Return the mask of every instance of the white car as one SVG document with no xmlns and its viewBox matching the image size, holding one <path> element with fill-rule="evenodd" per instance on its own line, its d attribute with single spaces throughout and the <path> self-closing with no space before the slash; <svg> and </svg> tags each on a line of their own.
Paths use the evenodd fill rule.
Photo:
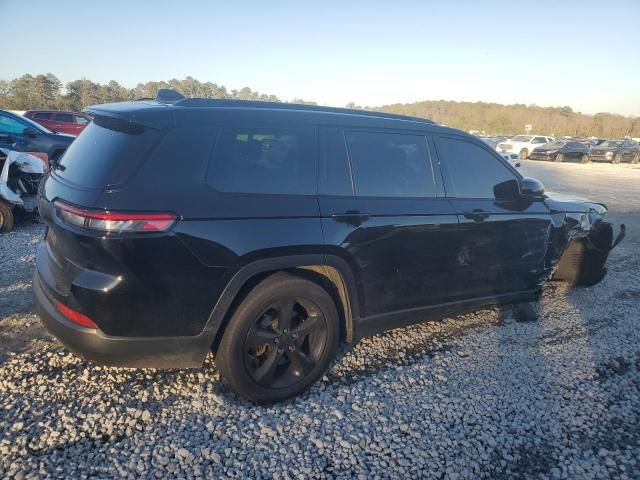
<svg viewBox="0 0 640 480">
<path fill-rule="evenodd" d="M 527 159 L 532 151 L 536 148 L 542 146 L 555 140 L 555 138 L 546 136 L 522 135 L 518 135 L 504 142 L 498 144 L 496 148 L 497 151 L 503 153 L 511 153 L 518 154 L 520 159 Z"/>
</svg>

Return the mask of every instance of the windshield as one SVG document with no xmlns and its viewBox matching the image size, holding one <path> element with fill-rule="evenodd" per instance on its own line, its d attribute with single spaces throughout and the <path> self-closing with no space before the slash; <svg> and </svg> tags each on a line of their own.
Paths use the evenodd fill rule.
<svg viewBox="0 0 640 480">
<path fill-rule="evenodd" d="M 598 146 L 605 147 L 618 147 L 622 145 L 622 141 L 606 141 L 602 143 Z"/>
<path fill-rule="evenodd" d="M 544 146 L 545 149 L 553 149 L 551 148 L 559 149 L 566 145 L 566 142 L 560 141 L 554 141 Z"/>
<path fill-rule="evenodd" d="M 512 138 L 509 140 L 516 142 L 529 142 L 532 138 L 532 136 L 519 135 Z"/>
</svg>

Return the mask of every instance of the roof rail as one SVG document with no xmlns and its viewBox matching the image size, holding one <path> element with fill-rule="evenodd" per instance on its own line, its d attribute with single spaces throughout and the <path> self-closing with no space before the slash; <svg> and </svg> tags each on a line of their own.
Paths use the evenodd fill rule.
<svg viewBox="0 0 640 480">
<path fill-rule="evenodd" d="M 373 111 L 312 105 L 302 104 L 259 101 L 245 100 L 190 98 L 185 98 L 174 103 L 175 106 L 182 107 L 200 107 L 204 108 L 208 107 L 231 108 L 259 108 L 270 109 L 333 113 L 395 119 L 431 124 L 436 123 L 427 119 L 409 116 Z"/>
</svg>

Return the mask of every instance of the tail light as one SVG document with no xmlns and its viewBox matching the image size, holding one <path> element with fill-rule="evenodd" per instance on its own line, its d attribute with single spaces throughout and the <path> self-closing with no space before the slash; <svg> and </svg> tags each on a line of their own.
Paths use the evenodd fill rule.
<svg viewBox="0 0 640 480">
<path fill-rule="evenodd" d="M 58 301 L 56 301 L 56 309 L 61 313 L 69 320 L 74 323 L 86 328 L 96 329 L 97 325 L 93 321 L 83 314 L 69 307 Z"/>
<path fill-rule="evenodd" d="M 178 216 L 172 213 L 131 213 L 93 210 L 71 205 L 61 201 L 55 201 L 54 204 L 59 218 L 70 225 L 95 231 L 109 233 L 126 233 L 163 232 L 168 230 L 177 222 Z"/>
</svg>

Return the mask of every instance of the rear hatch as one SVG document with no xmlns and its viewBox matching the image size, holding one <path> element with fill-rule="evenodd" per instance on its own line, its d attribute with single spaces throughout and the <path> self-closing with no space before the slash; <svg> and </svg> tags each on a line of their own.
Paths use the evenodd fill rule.
<svg viewBox="0 0 640 480">
<path fill-rule="evenodd" d="M 116 113 L 104 112 L 95 117 L 69 148 L 41 185 L 39 192 L 39 211 L 48 226 L 45 242 L 39 247 L 46 250 L 46 256 L 42 251 L 38 258 L 38 270 L 48 286 L 57 295 L 66 297 L 69 293 L 72 281 L 86 269 L 117 275 L 120 269 L 116 256 L 110 247 L 117 245 L 107 239 L 109 232 L 84 228 L 64 220 L 61 216 L 60 206 L 65 205 L 71 208 L 85 209 L 95 212 L 107 212 L 109 207 L 100 203 L 102 192 L 120 189 L 143 163 L 163 134 L 162 129 L 137 123 Z"/>
</svg>

